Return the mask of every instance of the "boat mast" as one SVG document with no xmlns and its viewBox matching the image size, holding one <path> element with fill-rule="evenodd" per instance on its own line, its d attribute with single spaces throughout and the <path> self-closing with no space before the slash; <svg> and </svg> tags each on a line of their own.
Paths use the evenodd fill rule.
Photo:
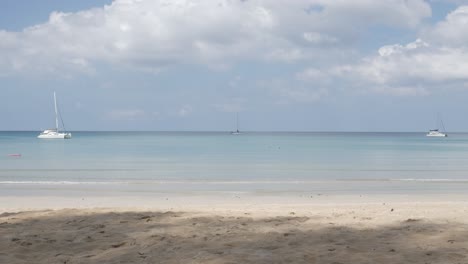
<svg viewBox="0 0 468 264">
<path fill-rule="evenodd" d="M 445 134 L 446 130 L 445 132 L 445 127 L 442 119 L 440 113 L 437 113 L 437 119 L 436 123 L 437 121 L 437 127 L 439 124 L 442 126 L 442 130 Z"/>
<path fill-rule="evenodd" d="M 58 133 L 58 113 L 57 109 L 56 94 L 54 90 L 54 100 L 55 112 L 55 116 L 56 130 Z"/>
<path fill-rule="evenodd" d="M 442 119 L 440 119 L 440 122 L 442 126 L 442 127 L 443 130 L 442 130 L 445 134 L 446 132 L 446 130 Z"/>
<path fill-rule="evenodd" d="M 236 112 L 236 131 L 239 132 L 238 119 L 238 112 Z"/>
</svg>

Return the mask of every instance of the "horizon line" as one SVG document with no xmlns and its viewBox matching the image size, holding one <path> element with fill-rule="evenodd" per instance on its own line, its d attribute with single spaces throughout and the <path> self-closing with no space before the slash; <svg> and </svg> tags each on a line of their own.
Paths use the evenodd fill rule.
<svg viewBox="0 0 468 264">
<path fill-rule="evenodd" d="M 241 130 L 240 133 L 427 133 L 427 131 L 364 131 L 340 130 L 332 130 L 328 131 L 314 130 L 299 130 L 295 131 L 291 130 Z M 65 132 L 185 132 L 208 133 L 228 133 L 236 131 L 234 130 L 68 130 Z M 40 132 L 43 130 L 0 130 L 0 132 Z M 468 133 L 468 131 L 444 131 L 447 133 Z"/>
</svg>

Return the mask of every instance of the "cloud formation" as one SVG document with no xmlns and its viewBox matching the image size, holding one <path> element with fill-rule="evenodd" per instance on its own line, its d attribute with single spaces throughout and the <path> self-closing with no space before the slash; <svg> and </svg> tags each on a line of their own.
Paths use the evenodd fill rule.
<svg viewBox="0 0 468 264">
<path fill-rule="evenodd" d="M 361 0 L 353 1 L 297 0 L 288 2 L 251 0 L 247 1 L 229 0 L 116 0 L 111 5 L 73 13 L 53 12 L 47 22 L 29 27 L 20 32 L 0 31 L 0 68 L 3 73 L 22 72 L 34 72 L 55 74 L 70 71 L 79 71 L 93 74 L 97 63 L 102 63 L 155 71 L 178 64 L 224 65 L 237 62 L 247 58 L 260 60 L 289 61 L 303 60 L 319 55 L 334 46 L 344 49 L 371 25 L 382 25 L 406 28 L 414 28 L 431 14 L 430 6 L 422 0 L 387 0 L 383 1 Z"/>
<path fill-rule="evenodd" d="M 448 14 L 444 20 L 438 23 L 432 28 L 423 31 L 423 36 L 428 39 L 432 42 L 442 46 L 459 47 L 468 47 L 468 5 L 464 5 L 466 6 L 461 6 L 456 9 Z"/>
<path fill-rule="evenodd" d="M 393 44 L 380 47 L 374 54 L 366 56 L 355 63 L 340 65 L 334 65 L 325 69 L 309 68 L 297 74 L 298 78 L 309 82 L 320 83 L 338 79 L 345 80 L 348 86 L 360 91 L 367 91 L 402 96 L 427 95 L 436 89 L 457 88 L 468 88 L 468 6 L 462 6 L 447 15 L 445 19 L 432 27 L 428 27 L 421 31 L 417 40 L 404 44 Z M 329 83 L 333 85 L 337 83 Z"/>
</svg>

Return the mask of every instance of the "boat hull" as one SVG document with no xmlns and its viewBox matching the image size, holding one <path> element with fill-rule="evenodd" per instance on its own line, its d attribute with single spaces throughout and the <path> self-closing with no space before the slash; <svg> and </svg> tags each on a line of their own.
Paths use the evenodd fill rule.
<svg viewBox="0 0 468 264">
<path fill-rule="evenodd" d="M 54 134 L 42 134 L 38 136 L 38 138 L 43 139 L 71 139 L 71 133 L 56 133 Z"/>
<path fill-rule="evenodd" d="M 445 134 L 428 134 L 425 136 L 430 137 L 447 137 L 447 135 Z"/>
</svg>

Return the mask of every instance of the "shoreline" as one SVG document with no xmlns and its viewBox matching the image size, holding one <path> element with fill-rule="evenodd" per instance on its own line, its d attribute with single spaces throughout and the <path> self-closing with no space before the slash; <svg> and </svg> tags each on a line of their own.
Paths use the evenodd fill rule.
<svg viewBox="0 0 468 264">
<path fill-rule="evenodd" d="M 466 190 L 466 182 L 439 182 L 399 181 L 395 182 L 381 181 L 355 181 L 343 182 L 331 181 L 312 181 L 307 183 L 285 182 L 281 184 L 269 184 L 264 182 L 245 184 L 217 182 L 209 184 L 202 182 L 170 182 L 127 184 L 123 183 L 105 184 L 59 184 L 37 183 L 1 184 L 2 190 L 0 194 L 0 212 L 43 209 L 84 208 L 146 208 L 150 210 L 168 210 L 193 211 L 199 208 L 204 210 L 208 209 L 227 208 L 231 210 L 249 208 L 255 210 L 272 209 L 271 206 L 286 206 L 304 208 L 311 206 L 388 204 L 395 203 L 468 203 L 468 194 Z"/>
<path fill-rule="evenodd" d="M 284 193 L 277 193 L 273 192 L 259 193 L 241 192 L 237 191 L 229 192 L 165 192 L 145 194 L 137 193 L 127 193 L 123 195 L 119 193 L 73 192 L 65 190 L 59 193 L 19 195 L 0 195 L 0 213 L 41 210 L 82 209 L 92 209 L 139 210 L 201 212 L 208 211 L 212 212 L 241 211 L 270 211 L 281 215 L 283 209 L 287 208 L 301 212 L 307 212 L 314 208 L 339 207 L 356 207 L 421 206 L 468 206 L 468 194 L 457 194 L 443 193 L 427 195 L 418 193 L 408 194 L 340 194 L 319 193 L 309 194 L 288 192 Z"/>
</svg>

